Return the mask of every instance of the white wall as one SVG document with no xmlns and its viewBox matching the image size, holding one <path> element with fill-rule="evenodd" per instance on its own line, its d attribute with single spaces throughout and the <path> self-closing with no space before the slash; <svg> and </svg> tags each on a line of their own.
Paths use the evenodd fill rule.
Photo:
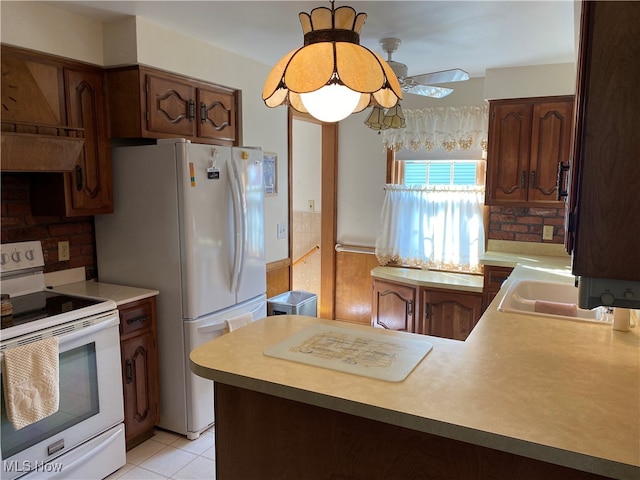
<svg viewBox="0 0 640 480">
<path fill-rule="evenodd" d="M 293 162 L 292 203 L 293 211 L 300 212 L 308 212 L 308 200 L 314 200 L 314 212 L 321 212 L 322 160 L 322 128 L 321 124 L 306 121 L 294 118 L 292 128 L 293 141 L 292 146 Z"/>
<path fill-rule="evenodd" d="M 383 147 L 382 135 L 364 125 L 370 109 L 351 116 L 339 123 L 339 146 L 337 228 L 337 243 L 367 246 L 375 246 L 380 211 L 384 200 L 384 187 L 386 180 L 386 152 Z M 487 105 L 483 97 L 484 85 L 484 78 L 473 78 L 468 81 L 451 84 L 454 89 L 453 93 L 441 99 L 406 94 L 401 104 L 404 109 L 433 107 Z"/>
<path fill-rule="evenodd" d="M 270 67 L 159 26 L 141 18 L 130 18 L 103 26 L 99 22 L 38 3 L 1 1 L 2 28 L 0 38 L 1 42 L 105 66 L 139 63 L 171 71 L 242 90 L 242 109 L 243 143 L 247 146 L 260 146 L 266 151 L 276 152 L 279 156 L 278 175 L 281 180 L 288 178 L 288 165 L 287 112 L 285 108 L 269 109 L 261 100 L 262 85 Z M 286 180 L 280 182 L 278 196 L 268 196 L 265 201 L 266 257 L 268 262 L 288 258 L 288 239 L 276 239 L 276 223 L 288 223 L 288 186 Z"/>
<path fill-rule="evenodd" d="M 485 73 L 485 85 L 484 98 L 488 100 L 496 99 L 535 97 L 540 96 L 571 95 L 575 94 L 576 78 L 576 67 L 574 63 L 548 65 L 511 68 L 487 69 Z"/>
</svg>

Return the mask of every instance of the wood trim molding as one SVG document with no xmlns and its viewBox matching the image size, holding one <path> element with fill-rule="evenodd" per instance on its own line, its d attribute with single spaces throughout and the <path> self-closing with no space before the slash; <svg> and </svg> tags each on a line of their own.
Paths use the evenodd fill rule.
<svg viewBox="0 0 640 480">
<path fill-rule="evenodd" d="M 275 270 L 286 267 L 290 265 L 291 265 L 291 260 L 290 258 L 286 258 L 281 260 L 270 262 L 266 264 L 266 270 L 267 272 Z"/>
</svg>

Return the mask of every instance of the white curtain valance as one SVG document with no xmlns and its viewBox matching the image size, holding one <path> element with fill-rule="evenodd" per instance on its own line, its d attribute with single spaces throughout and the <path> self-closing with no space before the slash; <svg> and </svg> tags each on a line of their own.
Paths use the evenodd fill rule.
<svg viewBox="0 0 640 480">
<path fill-rule="evenodd" d="M 440 149 L 450 152 L 456 149 L 465 150 L 474 149 L 486 151 L 487 147 L 487 139 L 489 106 L 469 106 L 465 107 L 444 107 L 403 110 L 407 128 L 387 129 L 382 131 L 384 148 L 391 148 L 398 152 L 404 148 L 415 150 L 423 149 L 429 151 Z"/>
</svg>

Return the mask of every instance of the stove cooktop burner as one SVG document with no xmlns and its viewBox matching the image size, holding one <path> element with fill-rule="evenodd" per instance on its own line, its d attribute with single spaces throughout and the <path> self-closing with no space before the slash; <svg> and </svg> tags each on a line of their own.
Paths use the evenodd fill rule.
<svg viewBox="0 0 640 480">
<path fill-rule="evenodd" d="M 39 291 L 34 293 L 12 297 L 11 300 L 13 311 L 12 315 L 2 316 L 1 321 L 1 329 L 13 327 L 45 318 L 51 317 L 83 308 L 101 303 L 103 300 L 79 297 L 74 297 L 48 291 Z"/>
</svg>

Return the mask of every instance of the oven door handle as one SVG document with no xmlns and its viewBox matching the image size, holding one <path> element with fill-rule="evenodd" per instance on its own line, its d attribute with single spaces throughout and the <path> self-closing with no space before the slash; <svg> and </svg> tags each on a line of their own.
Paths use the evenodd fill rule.
<svg viewBox="0 0 640 480">
<path fill-rule="evenodd" d="M 54 337 L 59 337 L 62 348 L 62 342 L 72 341 L 85 336 L 92 335 L 96 332 L 102 330 L 111 326 L 119 324 L 119 319 L 117 311 L 112 311 L 105 314 L 89 319 L 81 319 L 65 324 L 41 331 L 7 340 L 2 342 L 1 346 L 2 350 L 33 342 L 38 341 L 44 338 Z M 93 325 L 76 329 L 72 327 L 77 324 L 86 324 L 87 321 L 95 321 Z"/>
</svg>

